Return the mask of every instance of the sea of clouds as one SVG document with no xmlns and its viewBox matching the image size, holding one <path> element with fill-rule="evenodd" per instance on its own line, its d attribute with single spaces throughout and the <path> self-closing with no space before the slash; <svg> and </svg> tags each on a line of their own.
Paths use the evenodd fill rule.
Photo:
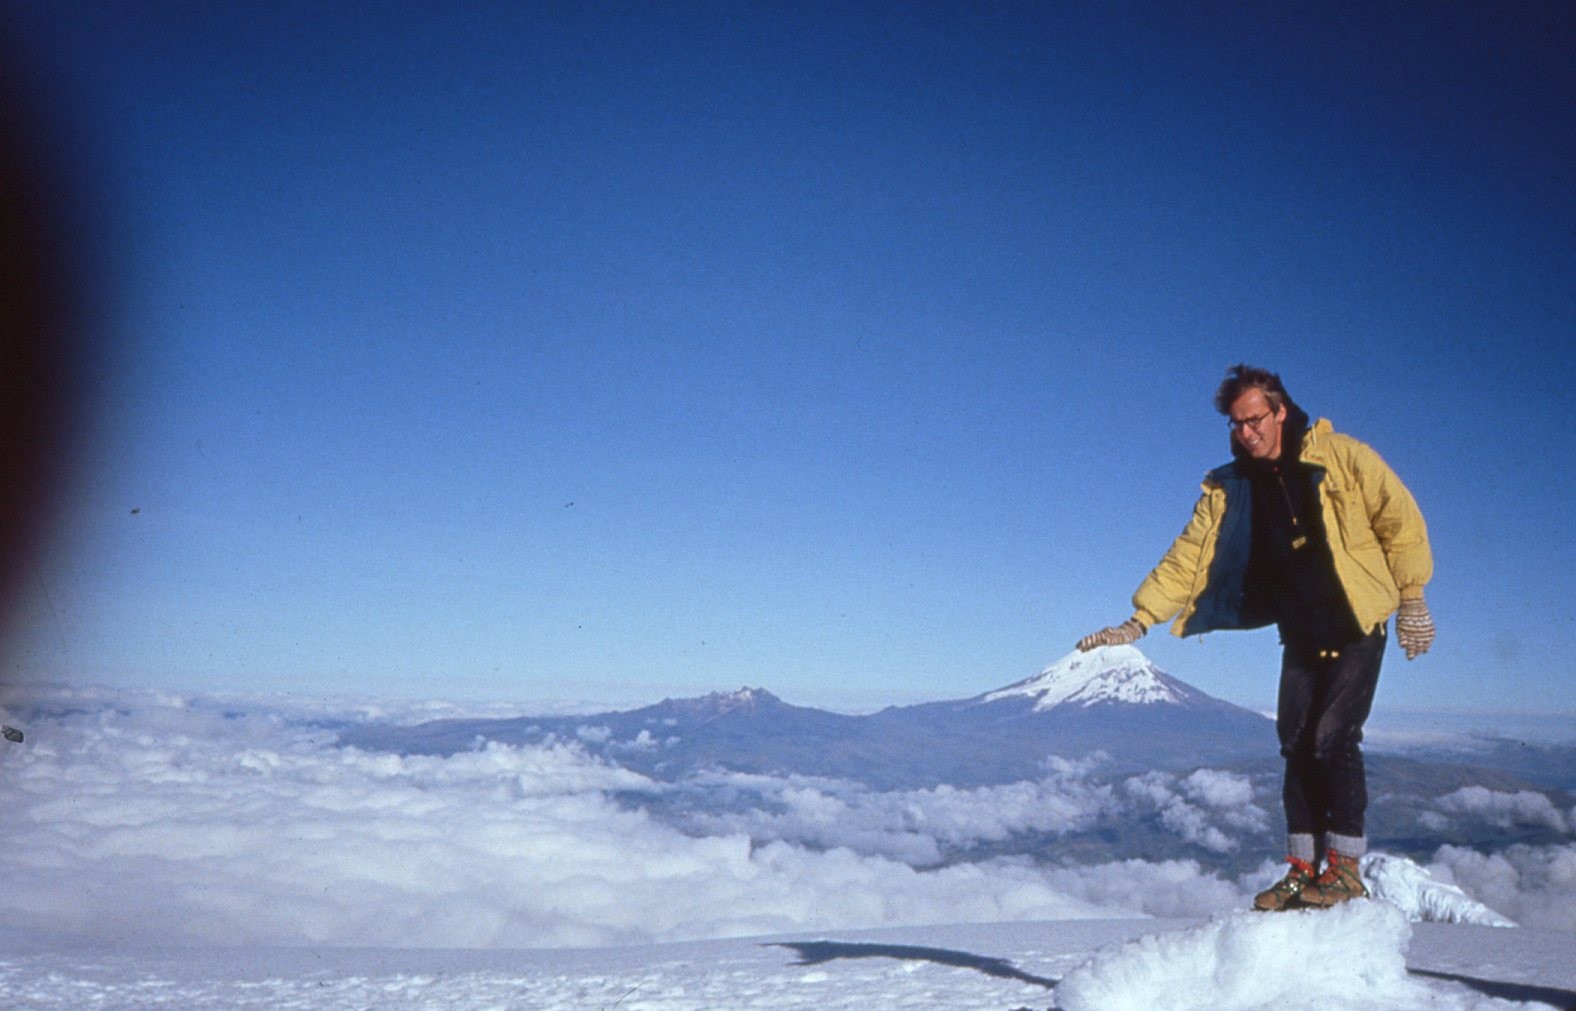
<svg viewBox="0 0 1576 1011">
<path fill-rule="evenodd" d="M 849 781 L 802 776 L 770 776 L 717 772 L 698 775 L 664 790 L 678 824 L 701 835 L 744 833 L 757 840 L 785 841 L 821 849 L 843 847 L 921 867 L 939 866 L 953 853 L 1025 833 L 1062 834 L 1088 829 L 1104 819 L 1125 815 L 1151 816 L 1176 838 L 1222 853 L 1235 852 L 1241 845 L 1231 832 L 1263 830 L 1270 822 L 1267 813 L 1254 802 L 1248 776 L 1206 768 L 1187 774 L 1151 771 L 1113 784 L 1094 779 L 1100 760 L 1074 761 L 1051 757 L 1041 779 L 966 789 L 945 785 L 922 789 L 876 791 Z"/>
<path fill-rule="evenodd" d="M 840 928 L 1133 915 L 1198 916 L 1241 907 L 1248 895 L 1280 872 L 1270 863 L 1244 880 L 1227 880 L 1187 860 L 1126 861 L 1052 867 L 1017 857 L 938 865 L 946 850 L 1023 831 L 1065 832 L 1115 811 L 1145 811 L 1178 836 L 1212 849 L 1230 849 L 1240 832 L 1260 832 L 1276 818 L 1254 804 L 1247 781 L 1227 772 L 1156 773 L 1100 784 L 1081 763 L 1057 763 L 1039 781 L 984 788 L 877 792 L 839 781 L 716 774 L 665 785 L 591 757 L 572 742 L 536 747 L 493 746 L 448 757 L 375 754 L 337 746 L 336 731 L 348 721 L 391 718 L 389 706 L 312 706 L 300 701 L 59 690 L 16 704 L 6 719 L 27 724 L 28 742 L 0 750 L 0 800 L 8 825 L 0 859 L 0 895 L 12 926 L 118 942 L 445 947 L 590 946 Z M 1430 871 L 1524 925 L 1576 930 L 1576 843 L 1481 853 L 1443 846 Z M 1462 791 L 1439 804 L 1440 819 L 1550 818 L 1535 802 L 1511 795 Z M 659 817 L 654 800 L 681 797 L 679 816 Z M 410 718 L 430 717 L 433 707 L 413 707 Z M 1550 807 L 1567 832 L 1574 819 Z"/>
</svg>

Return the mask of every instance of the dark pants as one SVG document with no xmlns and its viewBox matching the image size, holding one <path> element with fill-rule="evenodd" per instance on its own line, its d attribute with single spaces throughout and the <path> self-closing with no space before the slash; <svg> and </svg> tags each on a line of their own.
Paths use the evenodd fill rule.
<svg viewBox="0 0 1576 1011">
<path fill-rule="evenodd" d="M 1277 732 L 1286 762 L 1283 798 L 1289 834 L 1309 834 L 1322 841 L 1327 834 L 1363 838 L 1367 791 L 1361 748 L 1362 730 L 1372 705 L 1386 641 L 1384 627 L 1341 648 L 1336 654 L 1287 646 L 1284 651 L 1278 703 Z"/>
</svg>

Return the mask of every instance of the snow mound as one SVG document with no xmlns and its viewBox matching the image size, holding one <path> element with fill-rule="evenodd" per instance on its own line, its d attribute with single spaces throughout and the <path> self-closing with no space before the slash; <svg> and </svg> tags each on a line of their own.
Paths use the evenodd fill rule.
<svg viewBox="0 0 1576 1011">
<path fill-rule="evenodd" d="M 1516 927 L 1515 923 L 1474 899 L 1457 886 L 1437 880 L 1418 864 L 1404 857 L 1373 853 L 1363 858 L 1360 871 L 1372 897 L 1396 906 L 1412 921 L 1459 923 L 1498 927 Z"/>
<path fill-rule="evenodd" d="M 1105 1011 L 1164 1008 L 1170 1011 L 1269 1011 L 1387 1011 L 1419 1008 L 1470 1008 L 1408 976 L 1404 957 L 1412 932 L 1405 915 L 1390 904 L 1356 900 L 1331 909 L 1270 914 L 1241 912 L 1180 932 L 1152 935 L 1103 951 L 1066 975 L 1056 989 L 1056 1006 L 1064 1011 Z"/>
<path fill-rule="evenodd" d="M 1038 675 L 986 695 L 983 701 L 990 702 L 1017 696 L 1034 698 L 1037 712 L 1065 704 L 1088 706 L 1103 702 L 1138 704 L 1165 703 L 1181 704 L 1188 698 L 1185 688 L 1158 668 L 1138 649 L 1130 645 L 1099 647 L 1086 653 L 1074 651 L 1047 667 Z"/>
</svg>

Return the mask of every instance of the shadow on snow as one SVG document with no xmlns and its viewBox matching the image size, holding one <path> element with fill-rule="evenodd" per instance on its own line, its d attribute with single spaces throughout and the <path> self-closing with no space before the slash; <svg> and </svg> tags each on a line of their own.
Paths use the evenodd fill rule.
<svg viewBox="0 0 1576 1011">
<path fill-rule="evenodd" d="M 881 958 L 909 961 L 925 961 L 949 967 L 975 970 L 991 977 L 1013 980 L 1053 990 L 1059 981 L 1025 972 L 1004 959 L 947 949 L 907 945 L 822 941 L 775 942 L 767 946 L 789 948 L 799 955 L 798 965 L 809 966 L 845 959 Z M 1458 974 L 1410 968 L 1409 974 L 1466 986 L 1490 997 L 1517 1002 L 1535 1002 L 1576 1011 L 1576 992 L 1532 984 L 1487 980 Z"/>
<path fill-rule="evenodd" d="M 775 943 L 770 946 L 793 949 L 799 956 L 799 965 L 817 965 L 840 959 L 881 958 L 914 961 L 926 961 L 950 967 L 971 969 L 996 978 L 1015 980 L 1051 989 L 1055 987 L 1058 981 L 1025 972 L 1003 959 L 944 949 L 919 946 L 821 941 Z"/>
<path fill-rule="evenodd" d="M 1576 1011 L 1576 992 L 1531 984 L 1485 980 L 1459 974 L 1417 969 L 1408 969 L 1409 974 L 1464 985 L 1487 996 L 1510 1001 L 1542 1003 L 1571 1011 Z"/>
</svg>

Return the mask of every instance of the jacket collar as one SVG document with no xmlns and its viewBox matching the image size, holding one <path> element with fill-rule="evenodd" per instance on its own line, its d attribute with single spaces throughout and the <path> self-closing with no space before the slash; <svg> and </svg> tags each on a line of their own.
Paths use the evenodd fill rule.
<svg viewBox="0 0 1576 1011">
<path fill-rule="evenodd" d="M 1303 436 L 1298 459 L 1311 466 L 1323 466 L 1325 448 L 1328 444 L 1328 437 L 1334 433 L 1333 425 L 1327 418 L 1318 418 Z"/>
<path fill-rule="evenodd" d="M 1283 445 L 1296 446 L 1294 461 L 1323 470 L 1323 448 L 1329 435 L 1333 433 L 1333 426 L 1327 418 L 1319 418 L 1310 425 L 1308 415 L 1294 404 L 1288 406 L 1288 415 L 1283 424 Z M 1206 479 L 1216 481 L 1247 478 L 1251 472 L 1252 462 L 1233 437 L 1230 442 L 1233 459 L 1207 473 Z"/>
</svg>

